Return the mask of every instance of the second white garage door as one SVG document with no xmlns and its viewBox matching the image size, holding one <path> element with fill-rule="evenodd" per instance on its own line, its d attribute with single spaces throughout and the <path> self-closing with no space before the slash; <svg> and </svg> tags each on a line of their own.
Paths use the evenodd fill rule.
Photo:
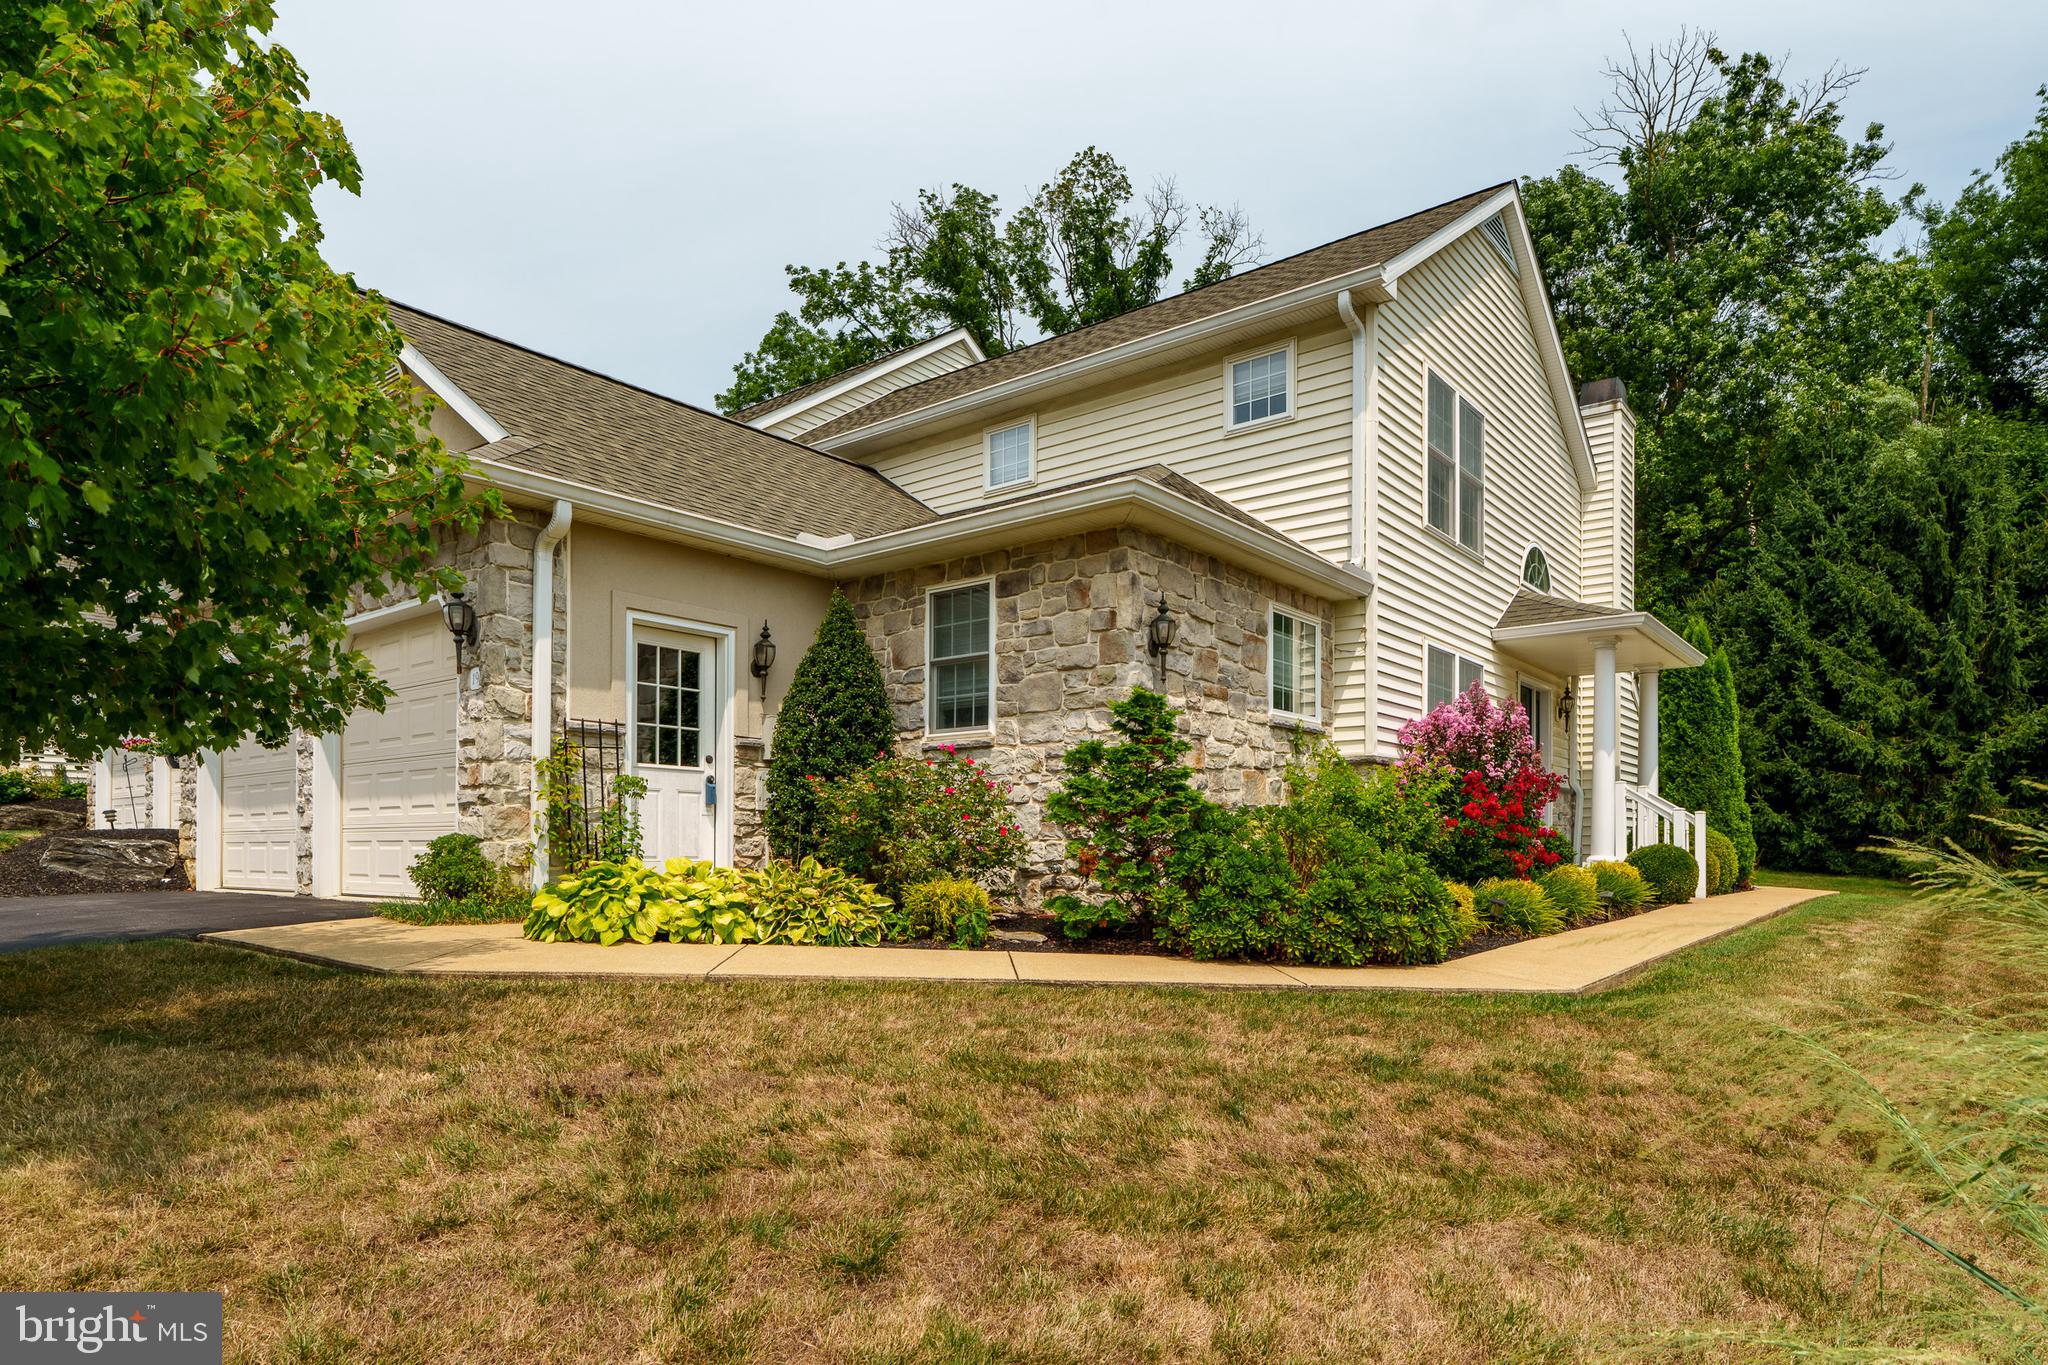
<svg viewBox="0 0 2048 1365">
<path fill-rule="evenodd" d="M 383 712 L 361 711 L 351 717 L 343 732 L 341 774 L 343 893 L 353 895 L 408 898 L 417 894 L 406 871 L 430 839 L 456 830 L 456 678 L 452 640 L 438 614 L 359 635 L 355 643 L 395 694 Z"/>
<path fill-rule="evenodd" d="M 298 834 L 296 756 L 292 744 L 266 750 L 252 739 L 221 756 L 221 886 L 227 889 L 296 892 L 295 842 Z"/>
</svg>

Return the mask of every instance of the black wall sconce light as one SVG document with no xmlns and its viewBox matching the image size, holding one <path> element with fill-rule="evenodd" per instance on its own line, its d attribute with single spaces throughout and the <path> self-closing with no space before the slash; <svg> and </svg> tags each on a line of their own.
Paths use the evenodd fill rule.
<svg viewBox="0 0 2048 1365">
<path fill-rule="evenodd" d="M 1560 725 L 1568 726 L 1571 720 L 1574 704 L 1574 697 L 1571 685 L 1567 684 L 1559 696 L 1556 706 L 1556 718 Z"/>
<path fill-rule="evenodd" d="M 1157 660 L 1160 671 L 1164 672 L 1166 656 L 1176 639 L 1180 623 L 1170 613 L 1163 593 L 1157 605 L 1157 613 L 1147 624 L 1147 653 Z"/>
<path fill-rule="evenodd" d="M 443 611 L 447 627 L 455 642 L 457 671 L 463 670 L 463 651 L 466 644 L 473 652 L 479 640 L 479 624 L 475 607 L 460 593 L 449 596 L 444 602 Z"/>
<path fill-rule="evenodd" d="M 767 680 L 776 656 L 777 648 L 771 637 L 769 624 L 764 620 L 760 634 L 752 648 L 750 669 L 753 676 L 761 681 L 762 695 L 765 703 L 767 693 Z"/>
</svg>

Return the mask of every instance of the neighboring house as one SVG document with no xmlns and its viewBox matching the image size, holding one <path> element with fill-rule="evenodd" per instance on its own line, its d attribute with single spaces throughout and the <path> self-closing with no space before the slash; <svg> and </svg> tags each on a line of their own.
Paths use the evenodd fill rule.
<svg viewBox="0 0 2048 1365">
<path fill-rule="evenodd" d="M 365 600 L 354 636 L 398 694 L 389 709 L 275 752 L 247 746 L 189 767 L 186 823 L 197 885 L 384 896 L 410 893 L 404 869 L 428 837 L 460 827 L 509 861 L 529 847 L 533 752 L 567 723 L 619 722 L 627 763 L 649 783 L 643 817 L 650 857 L 762 858 L 763 770 L 778 701 L 835 585 L 851 597 L 882 660 L 904 743 L 968 749 L 1016 787 L 1039 872 L 1058 860 L 1061 839 L 1038 821 L 1067 746 L 1107 730 L 1107 705 L 1139 684 L 1163 689 L 1185 712 L 1199 784 L 1222 799 L 1275 800 L 1296 729 L 1322 730 L 1356 761 L 1395 759 L 1399 726 L 1475 680 L 1529 707 L 1547 758 L 1570 782 L 1557 817 L 1590 856 L 1618 854 L 1637 819 L 1677 815 L 1655 799 L 1655 678 L 1701 656 L 1633 602 L 1634 421 L 1616 381 L 1574 387 L 1512 185 L 1507 183 L 991 360 L 954 332 L 724 418 L 424 313 L 395 305 L 409 377 L 437 399 L 432 424 L 513 510 L 447 545 L 481 621 L 460 665 L 439 605 Z M 765 679 L 748 667 L 764 629 L 780 650 Z M 1178 631 L 1161 657 L 1147 647 L 1162 607 Z"/>
</svg>

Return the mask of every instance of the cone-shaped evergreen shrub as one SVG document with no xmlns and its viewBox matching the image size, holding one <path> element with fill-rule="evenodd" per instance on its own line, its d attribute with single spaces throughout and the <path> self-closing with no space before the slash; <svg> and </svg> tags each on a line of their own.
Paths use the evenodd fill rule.
<svg viewBox="0 0 2048 1365">
<path fill-rule="evenodd" d="M 1748 885 L 1756 860 L 1756 843 L 1746 789 L 1739 735 L 1739 710 L 1731 666 L 1726 651 L 1715 646 L 1706 624 L 1694 617 L 1684 630 L 1688 640 L 1708 655 L 1706 663 L 1696 668 L 1665 671 L 1660 678 L 1659 698 L 1660 784 L 1664 796 L 1686 810 L 1705 810 L 1710 830 L 1719 830 L 1730 838 L 1737 854 L 1736 883 Z"/>
<path fill-rule="evenodd" d="M 844 595 L 835 590 L 814 640 L 799 663 L 779 710 L 770 762 L 766 829 L 774 853 L 794 860 L 816 851 L 820 841 L 819 804 L 813 780 L 834 782 L 873 762 L 893 742 L 894 726 L 881 668 Z"/>
</svg>

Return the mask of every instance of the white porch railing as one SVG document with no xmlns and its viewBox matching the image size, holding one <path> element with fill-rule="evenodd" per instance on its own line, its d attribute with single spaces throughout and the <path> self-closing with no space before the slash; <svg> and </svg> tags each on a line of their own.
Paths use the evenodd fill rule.
<svg viewBox="0 0 2048 1365">
<path fill-rule="evenodd" d="M 1706 864 L 1707 819 L 1704 811 L 1685 811 L 1646 787 L 1623 783 L 1617 784 L 1620 797 L 1620 824 L 1627 851 L 1654 843 L 1669 843 L 1685 849 L 1693 856 L 1699 869 L 1695 897 L 1707 895 Z"/>
</svg>

